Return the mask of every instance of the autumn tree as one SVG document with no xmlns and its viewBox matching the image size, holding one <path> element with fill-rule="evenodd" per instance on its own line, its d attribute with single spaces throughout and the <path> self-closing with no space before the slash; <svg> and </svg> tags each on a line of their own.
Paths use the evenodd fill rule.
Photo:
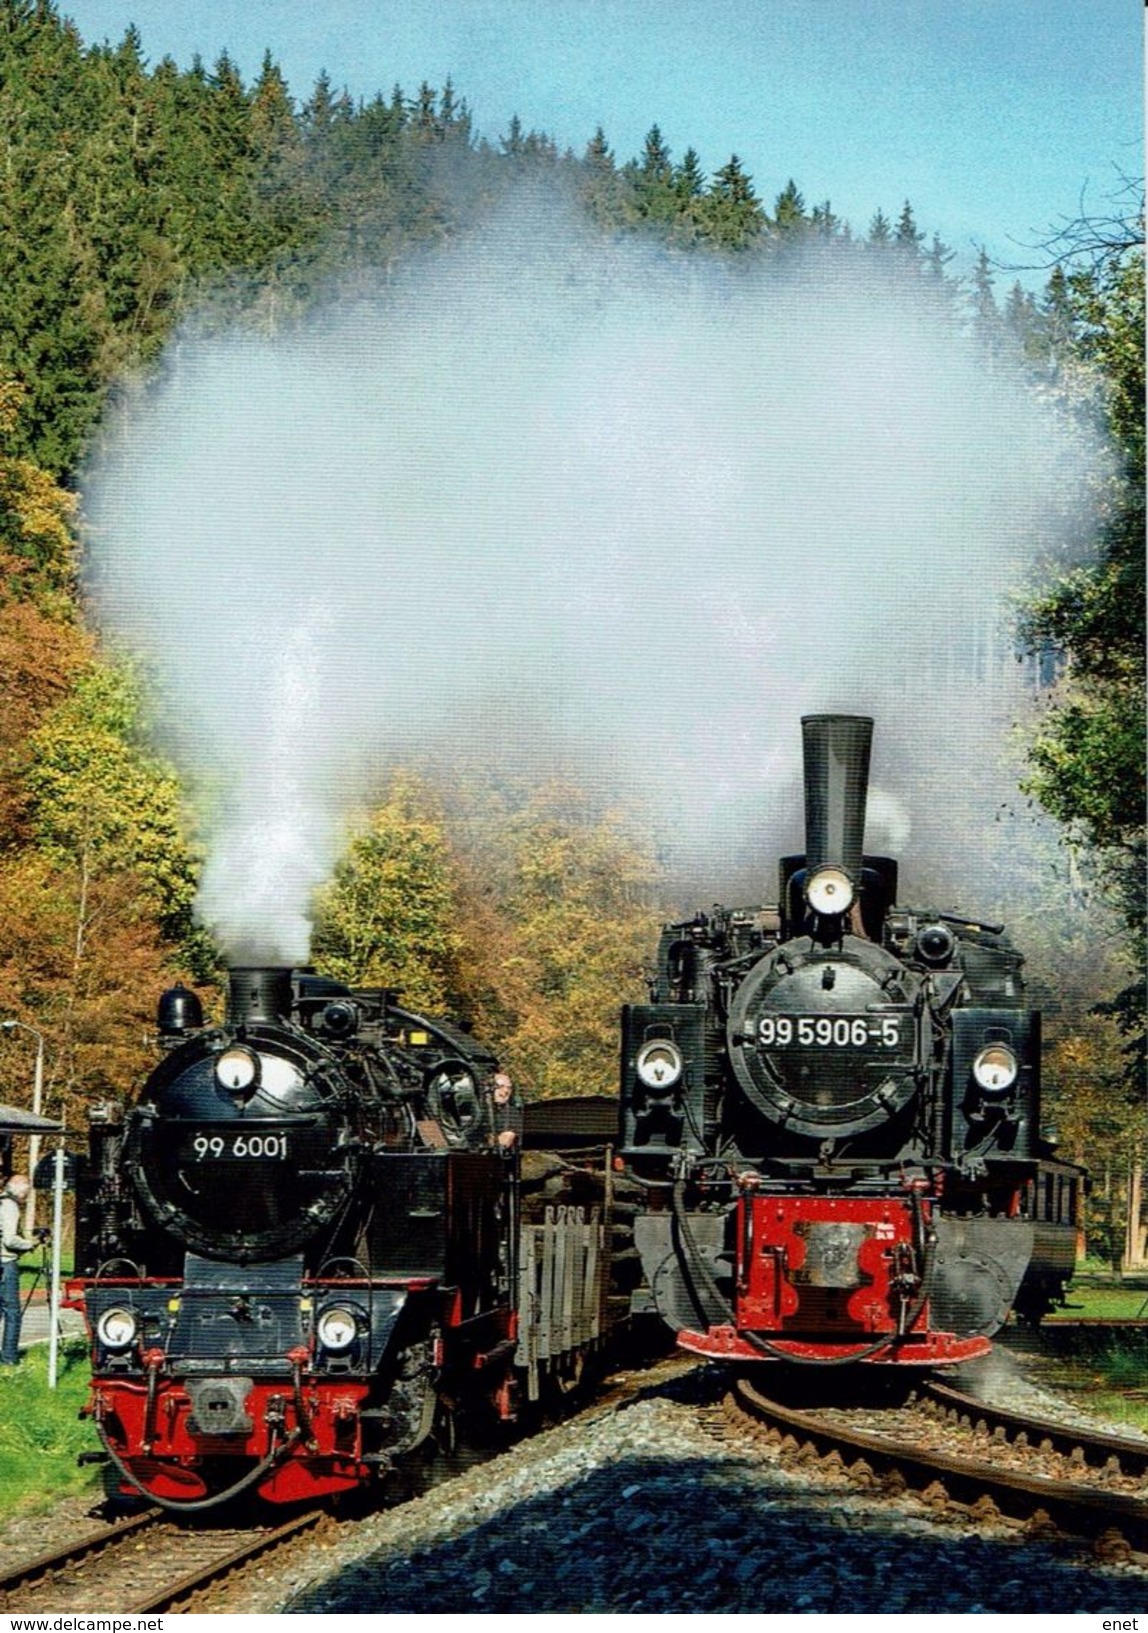
<svg viewBox="0 0 1148 1633">
<path fill-rule="evenodd" d="M 520 1007 L 506 1039 L 507 1057 L 530 1091 L 542 1095 L 616 1092 L 619 1007 L 643 995 L 643 971 L 650 958 L 656 924 L 652 904 L 656 867 L 647 846 L 633 835 L 619 812 L 599 812 L 581 791 L 552 783 L 538 790 L 509 821 L 507 836 L 511 870 L 503 909 L 513 932 L 508 974 L 518 984 Z"/>
<path fill-rule="evenodd" d="M 76 502 L 44 470 L 11 452 L 25 391 L 13 382 L 0 383 L 0 681 L 6 706 L 0 715 L 0 844 L 10 848 L 17 838 L 22 818 L 22 777 L 31 759 L 30 738 L 45 714 L 63 699 L 88 650 L 88 643 L 77 625 L 73 598 L 74 546 L 70 528 Z"/>
<path fill-rule="evenodd" d="M 331 880 L 318 899 L 312 950 L 317 969 L 350 984 L 397 988 L 405 1005 L 431 1013 L 455 1013 L 459 1007 L 457 964 L 462 942 L 458 927 L 457 889 L 449 845 L 435 801 L 426 786 L 409 774 L 396 775 L 382 801 L 373 807 L 362 829 L 352 839 Z"/>
<path fill-rule="evenodd" d="M 180 787 L 173 769 L 147 748 L 140 680 L 130 667 L 93 658 L 77 677 L 69 695 L 47 715 L 30 739 L 31 757 L 24 779 L 29 828 L 38 849 L 56 864 L 76 869 L 82 897 L 92 879 L 116 872 L 133 872 L 141 895 L 139 908 L 153 913 L 160 933 L 193 960 L 203 955 L 191 915 L 196 883 L 196 863 L 185 839 Z"/>
<path fill-rule="evenodd" d="M 5 858 L 0 869 L 0 1012 L 38 1030 L 45 1037 L 45 1110 L 49 1116 L 65 1116 L 70 1131 L 82 1130 L 87 1106 L 106 1098 L 125 1099 L 156 1058 L 151 1044 L 157 996 L 181 974 L 141 898 L 137 878 L 129 871 L 119 870 L 81 877 L 77 869 L 62 864 L 31 845 Z M 0 1099 L 27 1104 L 28 1063 L 17 1032 L 0 1053 Z"/>
<path fill-rule="evenodd" d="M 138 691 L 128 674 L 96 660 L 77 619 L 72 591 L 74 547 L 70 529 L 75 503 L 42 469 L 0 449 L 0 667 L 8 703 L 0 729 L 0 1014 L 34 1028 L 45 1038 L 47 1108 L 80 1128 L 86 1102 L 126 1091 L 151 1056 L 145 1041 L 156 996 L 177 968 L 187 973 L 193 867 L 180 831 L 178 796 L 173 778 L 140 744 Z M 26 1035 L 17 1029 L 0 1054 L 4 1098 L 27 1101 Z M 21 392 L 0 388 L 0 432 L 10 433 L 19 411 Z"/>
</svg>

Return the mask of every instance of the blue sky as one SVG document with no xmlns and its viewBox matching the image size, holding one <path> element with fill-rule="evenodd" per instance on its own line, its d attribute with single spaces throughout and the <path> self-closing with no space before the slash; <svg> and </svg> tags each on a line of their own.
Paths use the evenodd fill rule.
<svg viewBox="0 0 1148 1633">
<path fill-rule="evenodd" d="M 1100 212 L 1124 175 L 1139 173 L 1142 150 L 1142 13 L 1139 0 L 662 0 L 657 6 L 626 0 L 234 0 L 59 0 L 86 41 L 118 40 L 133 21 L 151 63 L 170 53 L 182 67 L 198 52 L 209 66 L 225 47 L 250 81 L 269 47 L 297 98 L 304 101 L 321 69 L 357 97 L 451 79 L 473 112 L 477 133 L 497 141 L 513 115 L 579 153 L 600 124 L 620 161 L 638 154 L 648 127 L 657 122 L 676 159 L 692 145 L 709 174 L 738 152 L 767 206 L 792 176 L 810 204 L 826 200 L 861 233 L 878 207 L 894 218 L 908 197 L 921 227 L 958 250 L 965 264 L 982 243 L 1001 262 L 1033 259 L 1024 248 L 1081 207 Z"/>
</svg>

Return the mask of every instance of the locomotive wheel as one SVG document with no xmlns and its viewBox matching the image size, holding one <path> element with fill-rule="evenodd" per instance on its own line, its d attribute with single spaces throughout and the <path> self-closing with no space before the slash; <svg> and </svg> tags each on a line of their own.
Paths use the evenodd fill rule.
<svg viewBox="0 0 1148 1633">
<path fill-rule="evenodd" d="M 455 1453 L 459 1444 L 459 1429 L 456 1415 L 452 1406 L 440 1397 L 437 1404 L 435 1420 L 430 1439 L 438 1453 L 445 1457 L 449 1457 Z"/>
</svg>

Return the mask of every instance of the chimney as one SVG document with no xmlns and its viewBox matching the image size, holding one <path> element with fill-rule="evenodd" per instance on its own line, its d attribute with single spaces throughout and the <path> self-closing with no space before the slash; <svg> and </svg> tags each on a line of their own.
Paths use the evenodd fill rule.
<svg viewBox="0 0 1148 1633">
<path fill-rule="evenodd" d="M 231 968 L 227 1018 L 229 1023 L 236 1026 L 252 1023 L 272 1024 L 289 1018 L 292 1006 L 292 970 L 290 966 L 241 966 Z"/>
<path fill-rule="evenodd" d="M 844 869 L 856 885 L 861 875 L 870 753 L 873 725 L 872 718 L 843 715 L 803 716 L 806 851 L 805 864 L 810 873 L 822 866 L 835 865 Z"/>
</svg>

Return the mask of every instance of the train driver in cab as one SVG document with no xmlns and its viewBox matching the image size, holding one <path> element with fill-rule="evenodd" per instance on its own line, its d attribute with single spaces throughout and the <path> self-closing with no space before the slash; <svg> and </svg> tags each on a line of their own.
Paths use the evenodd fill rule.
<svg viewBox="0 0 1148 1633">
<path fill-rule="evenodd" d="M 520 1143 L 523 1121 L 522 1108 L 515 1093 L 512 1079 L 507 1072 L 500 1070 L 494 1074 L 491 1084 L 494 1136 L 495 1144 L 508 1155 Z"/>
</svg>

